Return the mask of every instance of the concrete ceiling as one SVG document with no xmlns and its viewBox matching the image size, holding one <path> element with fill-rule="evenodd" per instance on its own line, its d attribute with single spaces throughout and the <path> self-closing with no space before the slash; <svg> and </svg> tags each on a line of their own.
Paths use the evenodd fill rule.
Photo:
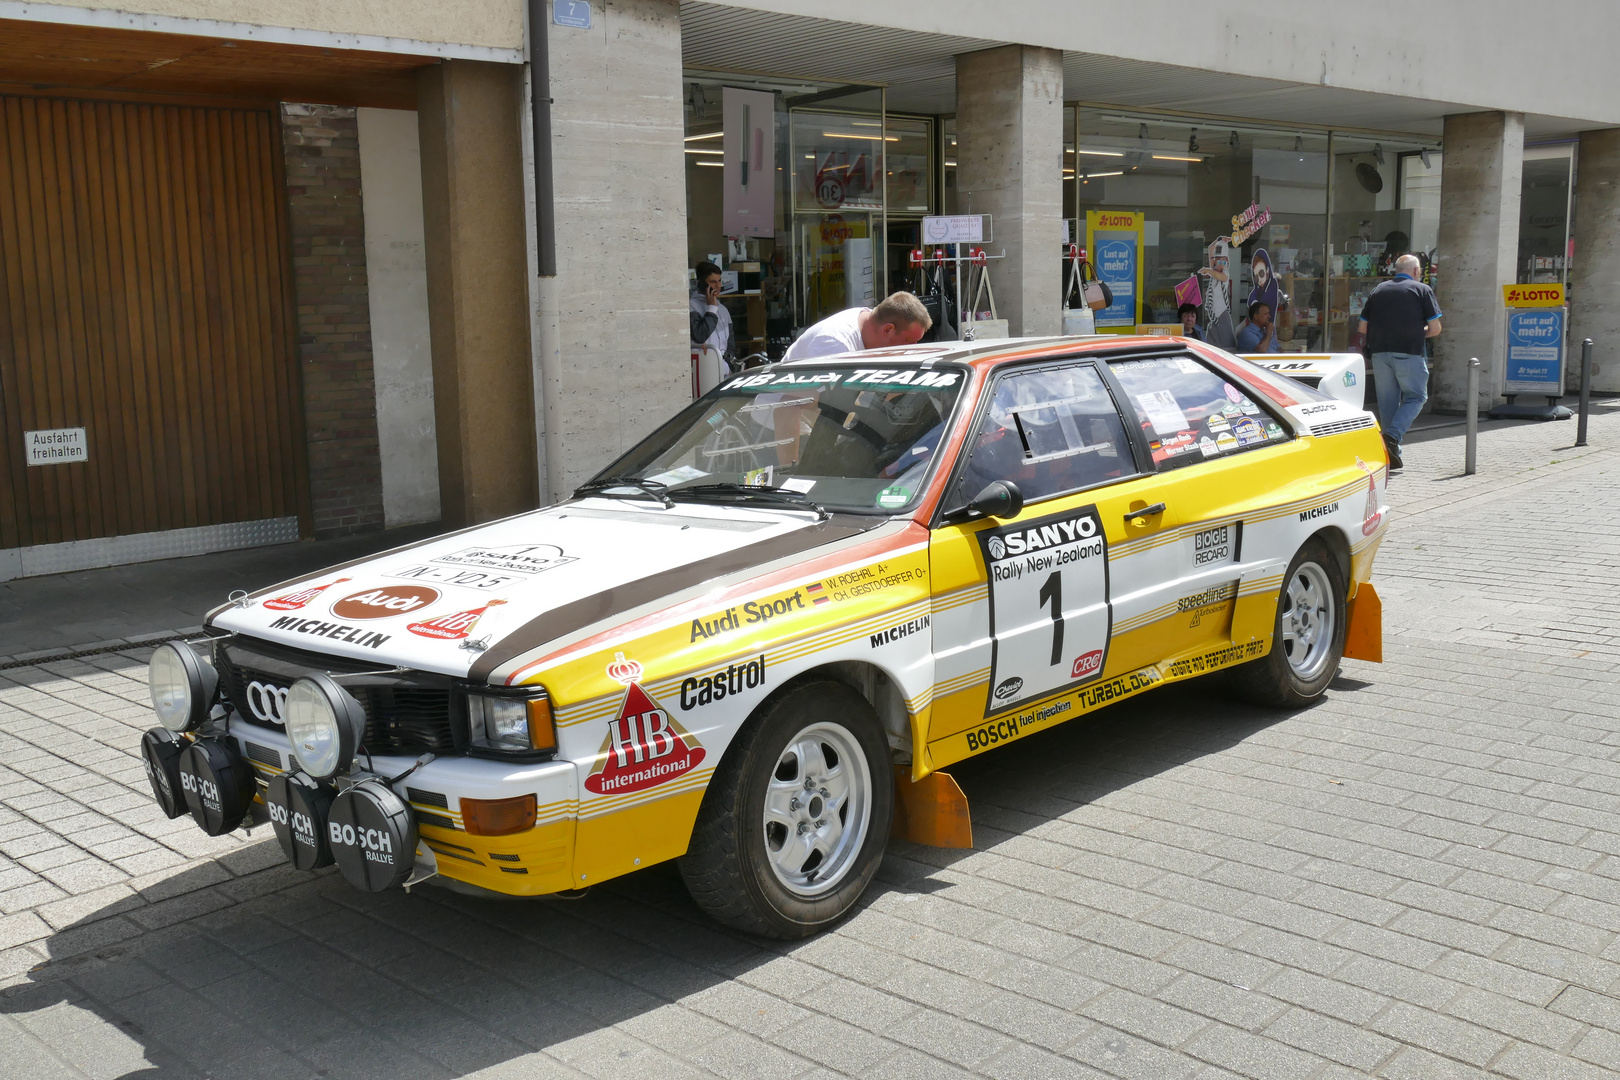
<svg viewBox="0 0 1620 1080">
<path fill-rule="evenodd" d="M 691 0 L 681 0 L 684 63 L 691 67 L 887 85 L 889 110 L 900 112 L 950 113 L 955 111 L 955 54 L 1002 45 L 995 40 L 924 33 L 731 7 Z M 1259 120 L 1282 125 L 1370 129 L 1439 137 L 1445 114 L 1480 110 L 1466 105 L 1234 75 L 1078 52 L 1064 53 L 1065 99 Z M 1531 114 L 1525 117 L 1527 137 L 1542 139 L 1590 126 L 1569 119 Z"/>
</svg>

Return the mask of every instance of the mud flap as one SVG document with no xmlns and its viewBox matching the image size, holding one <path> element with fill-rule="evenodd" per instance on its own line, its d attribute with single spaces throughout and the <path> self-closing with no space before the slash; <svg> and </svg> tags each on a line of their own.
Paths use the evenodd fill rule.
<svg viewBox="0 0 1620 1080">
<path fill-rule="evenodd" d="M 894 838 L 929 846 L 949 848 L 972 848 L 972 829 L 967 800 L 954 778 L 943 772 L 934 772 L 915 782 L 910 779 L 910 767 L 897 766 L 895 772 L 895 804 L 891 833 Z"/>
<path fill-rule="evenodd" d="M 1343 655 L 1349 658 L 1382 663 L 1382 615 L 1381 600 L 1371 582 L 1362 582 L 1349 603 L 1349 611 Z"/>
</svg>

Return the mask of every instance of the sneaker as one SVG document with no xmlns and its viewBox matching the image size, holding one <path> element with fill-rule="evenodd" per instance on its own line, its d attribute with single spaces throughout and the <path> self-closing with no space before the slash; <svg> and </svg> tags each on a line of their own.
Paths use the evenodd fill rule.
<svg viewBox="0 0 1620 1080">
<path fill-rule="evenodd" d="M 1388 460 L 1388 465 L 1391 472 L 1403 470 L 1403 462 L 1398 443 L 1386 437 L 1384 441 Z"/>
</svg>

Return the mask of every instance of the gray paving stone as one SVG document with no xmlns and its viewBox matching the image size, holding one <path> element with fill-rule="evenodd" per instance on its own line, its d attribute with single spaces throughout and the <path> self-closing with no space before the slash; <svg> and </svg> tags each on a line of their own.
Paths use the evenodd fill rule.
<svg viewBox="0 0 1620 1080">
<path fill-rule="evenodd" d="M 1396 1040 L 1421 1047 L 1475 1066 L 1485 1066 L 1512 1041 L 1481 1027 L 1430 1011 L 1419 1006 L 1402 1002 L 1396 1004 L 1369 1024 L 1371 1028 Z"/>
</svg>

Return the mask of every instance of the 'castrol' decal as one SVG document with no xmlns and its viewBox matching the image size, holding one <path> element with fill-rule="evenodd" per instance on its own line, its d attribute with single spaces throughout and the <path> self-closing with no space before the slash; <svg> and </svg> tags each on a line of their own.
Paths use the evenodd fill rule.
<svg viewBox="0 0 1620 1080">
<path fill-rule="evenodd" d="M 326 584 L 309 588 L 265 601 L 263 607 L 273 610 L 296 610 L 302 608 L 331 586 L 352 580 L 348 578 L 340 578 Z"/>
<path fill-rule="evenodd" d="M 457 640 L 466 638 L 489 608 L 505 604 L 505 600 L 495 599 L 480 607 L 410 624 L 406 628 L 412 633 L 421 636 L 443 640 Z"/>
<path fill-rule="evenodd" d="M 619 714 L 611 722 L 599 752 L 599 763 L 583 783 L 587 790 L 598 795 L 613 795 L 644 790 L 670 781 L 688 773 L 704 760 L 706 752 L 696 739 L 636 683 L 629 683 Z"/>
</svg>

